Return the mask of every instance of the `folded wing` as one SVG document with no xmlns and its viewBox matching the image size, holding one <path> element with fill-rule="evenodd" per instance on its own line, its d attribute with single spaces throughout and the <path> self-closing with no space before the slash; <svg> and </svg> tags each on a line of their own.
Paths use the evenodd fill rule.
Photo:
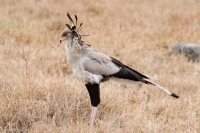
<svg viewBox="0 0 200 133">
<path fill-rule="evenodd" d="M 119 78 L 132 80 L 135 81 L 140 81 L 149 84 L 149 82 L 143 79 L 149 79 L 149 78 L 142 74 L 134 70 L 123 64 L 119 61 L 100 52 L 91 48 L 88 48 L 86 54 L 87 52 L 87 58 L 88 56 L 90 60 L 88 60 L 84 62 L 84 66 L 85 70 L 91 73 L 100 75 L 104 76 L 115 77 Z"/>
</svg>

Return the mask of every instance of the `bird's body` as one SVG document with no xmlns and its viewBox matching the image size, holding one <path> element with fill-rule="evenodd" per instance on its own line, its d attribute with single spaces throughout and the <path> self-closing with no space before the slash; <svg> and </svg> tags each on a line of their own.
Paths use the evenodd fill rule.
<svg viewBox="0 0 200 133">
<path fill-rule="evenodd" d="M 113 63 L 111 58 L 108 56 L 82 43 L 82 45 L 79 44 L 79 41 L 76 40 L 79 38 L 75 38 L 72 40 L 67 42 L 65 47 L 66 51 L 66 56 L 68 61 L 71 65 L 73 70 L 73 74 L 75 75 L 77 79 L 86 84 L 89 83 L 100 83 L 100 82 L 103 78 L 103 76 L 107 78 L 109 76 L 114 74 L 118 72 L 120 68 Z"/>
<path fill-rule="evenodd" d="M 84 43 L 81 39 L 81 35 L 78 34 L 78 30 L 76 30 L 76 25 L 75 27 L 73 21 L 71 18 L 69 14 L 67 14 L 68 17 L 72 23 L 72 27 L 71 27 L 67 24 L 66 23 L 67 28 L 61 33 L 61 37 L 60 42 L 66 40 L 66 47 L 65 45 L 67 59 L 69 63 L 70 63 L 72 67 L 73 73 L 77 79 L 84 83 L 89 93 L 92 106 L 91 120 L 90 123 L 92 126 L 94 123 L 95 117 L 96 115 L 97 107 L 100 102 L 100 90 L 99 86 L 100 82 L 102 82 L 112 77 L 128 80 L 135 81 L 139 81 L 147 84 L 151 84 L 156 86 L 168 93 L 170 95 L 177 98 L 179 97 L 176 94 L 149 80 L 149 78 L 140 73 L 125 65 L 119 61 L 102 53 L 97 50 L 96 50 L 85 44 Z M 75 17 L 77 21 L 77 17 L 75 16 Z"/>
</svg>

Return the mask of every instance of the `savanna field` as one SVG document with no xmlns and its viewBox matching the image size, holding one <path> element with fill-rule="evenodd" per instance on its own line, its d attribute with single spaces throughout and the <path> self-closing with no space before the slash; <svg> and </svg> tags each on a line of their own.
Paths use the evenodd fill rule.
<svg viewBox="0 0 200 133">
<path fill-rule="evenodd" d="M 45 133 L 51 132 L 56 133 L 138 133 L 200 133 L 200 63 L 188 62 L 183 55 L 172 54 L 170 53 L 174 45 L 178 43 L 200 43 L 200 0 L 139 0 L 117 0 L 109 1 L 105 0 L 95 1 L 83 0 L 85 1 L 55 0 L 1 0 L 0 3 L 0 132 Z M 101 102 L 98 108 L 96 121 L 96 125 L 93 129 L 88 126 L 91 108 L 89 96 L 84 84 L 80 82 L 73 76 L 71 67 L 67 61 L 65 52 L 64 43 L 60 44 L 59 41 L 61 31 L 66 28 L 65 24 L 70 22 L 66 16 L 67 10 L 72 16 L 77 15 L 79 23 L 83 22 L 83 27 L 80 33 L 91 35 L 88 37 L 83 37 L 84 42 L 90 45 L 94 48 L 119 60 L 125 64 L 147 76 L 153 81 L 171 90 L 180 96 L 180 99 L 175 99 L 159 89 L 150 85 L 126 85 L 111 81 L 106 82 L 101 84 Z"/>
</svg>

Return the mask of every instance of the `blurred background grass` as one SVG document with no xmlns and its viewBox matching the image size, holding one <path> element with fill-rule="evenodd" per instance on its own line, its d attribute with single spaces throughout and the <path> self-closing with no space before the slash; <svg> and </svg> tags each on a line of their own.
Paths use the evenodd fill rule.
<svg viewBox="0 0 200 133">
<path fill-rule="evenodd" d="M 87 0 L 83 1 L 58 0 L 9 0 L 5 1 L 1 0 L 0 9 L 0 101 L 0 131 L 6 132 L 15 131 L 38 132 L 130 132 L 142 132 L 146 133 L 155 132 L 192 132 L 196 133 L 200 132 L 200 92 L 199 88 L 200 84 L 200 64 L 189 62 L 182 56 L 178 55 L 170 55 L 171 49 L 175 44 L 185 42 L 200 43 L 200 0 L 165 0 L 161 1 L 157 0 L 129 0 L 125 1 L 121 0 L 116 0 L 108 1 L 104 0 L 94 1 Z M 94 129 L 90 129 L 88 125 L 90 113 L 90 100 L 85 86 L 74 78 L 70 66 L 66 61 L 64 45 L 59 43 L 59 36 L 61 31 L 65 28 L 65 24 L 69 22 L 66 16 L 67 10 L 72 16 L 77 14 L 79 23 L 84 23 L 80 34 L 89 34 L 89 37 L 84 37 L 83 40 L 94 48 L 120 60 L 125 64 L 133 68 L 149 77 L 154 81 L 166 87 L 180 95 L 180 99 L 176 100 L 168 96 L 158 89 L 152 86 L 144 85 L 142 87 L 122 85 L 111 81 L 101 84 L 101 102 L 99 109 L 97 120 L 97 125 Z"/>
</svg>

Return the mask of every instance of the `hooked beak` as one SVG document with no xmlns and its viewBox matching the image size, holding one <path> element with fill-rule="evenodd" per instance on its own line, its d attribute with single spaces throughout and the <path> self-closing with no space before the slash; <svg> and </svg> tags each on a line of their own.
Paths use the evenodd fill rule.
<svg viewBox="0 0 200 133">
<path fill-rule="evenodd" d="M 62 39 L 60 39 L 60 43 L 62 43 Z"/>
</svg>

